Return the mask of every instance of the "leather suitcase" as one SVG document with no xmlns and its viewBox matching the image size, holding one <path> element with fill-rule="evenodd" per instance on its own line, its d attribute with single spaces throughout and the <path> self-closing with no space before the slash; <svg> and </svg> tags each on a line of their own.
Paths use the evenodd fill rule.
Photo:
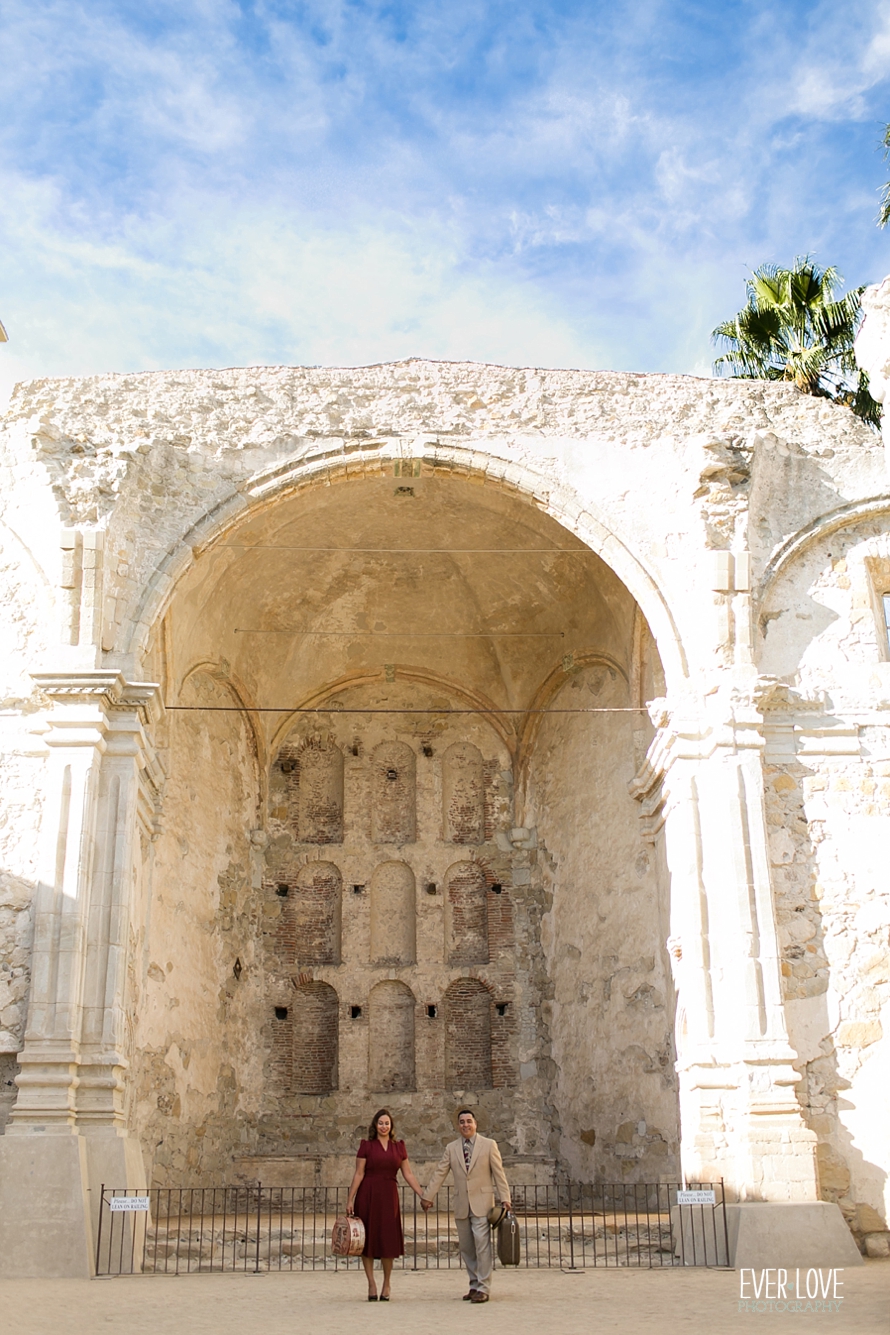
<svg viewBox="0 0 890 1335">
<path fill-rule="evenodd" d="M 516 1217 L 512 1211 L 508 1211 L 497 1227 L 497 1253 L 499 1262 L 504 1266 L 519 1266 L 521 1257 L 520 1233 Z"/>
</svg>

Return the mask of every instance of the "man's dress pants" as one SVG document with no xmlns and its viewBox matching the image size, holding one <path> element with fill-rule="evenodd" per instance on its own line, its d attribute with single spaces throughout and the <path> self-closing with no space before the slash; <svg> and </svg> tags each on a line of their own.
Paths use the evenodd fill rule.
<svg viewBox="0 0 890 1335">
<path fill-rule="evenodd" d="M 455 1220 L 456 1224 L 462 1259 L 469 1276 L 470 1289 L 489 1294 L 493 1264 L 491 1229 L 486 1216 L 476 1216 L 471 1214 L 468 1218 Z"/>
</svg>

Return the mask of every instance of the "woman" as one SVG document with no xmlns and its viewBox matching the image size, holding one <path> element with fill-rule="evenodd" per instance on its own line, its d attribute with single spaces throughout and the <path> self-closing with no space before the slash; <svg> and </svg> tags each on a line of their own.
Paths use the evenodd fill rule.
<svg viewBox="0 0 890 1335">
<path fill-rule="evenodd" d="M 393 1140 L 394 1122 L 388 1110 L 382 1109 L 375 1114 L 370 1125 L 367 1139 L 362 1141 L 357 1153 L 355 1173 L 348 1192 L 347 1213 L 359 1217 L 365 1225 L 366 1238 L 362 1261 L 368 1283 L 368 1301 L 378 1301 L 378 1295 L 374 1275 L 374 1260 L 379 1258 L 382 1264 L 383 1284 L 379 1301 L 389 1301 L 393 1263 L 396 1257 L 403 1255 L 404 1249 L 397 1182 L 398 1170 L 419 1199 L 422 1195 L 422 1189 L 410 1166 L 404 1142 Z"/>
</svg>

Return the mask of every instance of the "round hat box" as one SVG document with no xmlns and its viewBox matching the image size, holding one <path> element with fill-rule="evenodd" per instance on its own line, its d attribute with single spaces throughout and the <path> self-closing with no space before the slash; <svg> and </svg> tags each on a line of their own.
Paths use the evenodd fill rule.
<svg viewBox="0 0 890 1335">
<path fill-rule="evenodd" d="M 355 1216 L 342 1215 L 336 1218 L 332 1227 L 331 1242 L 332 1255 L 344 1257 L 361 1255 L 364 1250 L 366 1236 L 364 1222 Z"/>
</svg>

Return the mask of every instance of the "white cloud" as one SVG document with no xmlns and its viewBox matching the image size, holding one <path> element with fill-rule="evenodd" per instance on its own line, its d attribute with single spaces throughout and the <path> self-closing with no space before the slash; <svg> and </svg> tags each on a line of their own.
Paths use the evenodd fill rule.
<svg viewBox="0 0 890 1335">
<path fill-rule="evenodd" d="M 789 109 L 802 116 L 826 119 L 865 119 L 868 114 L 864 94 L 886 79 L 890 68 L 890 4 L 883 0 L 877 4 L 841 6 L 821 4 L 818 9 L 819 19 L 797 56 L 791 75 L 792 93 Z"/>
</svg>

